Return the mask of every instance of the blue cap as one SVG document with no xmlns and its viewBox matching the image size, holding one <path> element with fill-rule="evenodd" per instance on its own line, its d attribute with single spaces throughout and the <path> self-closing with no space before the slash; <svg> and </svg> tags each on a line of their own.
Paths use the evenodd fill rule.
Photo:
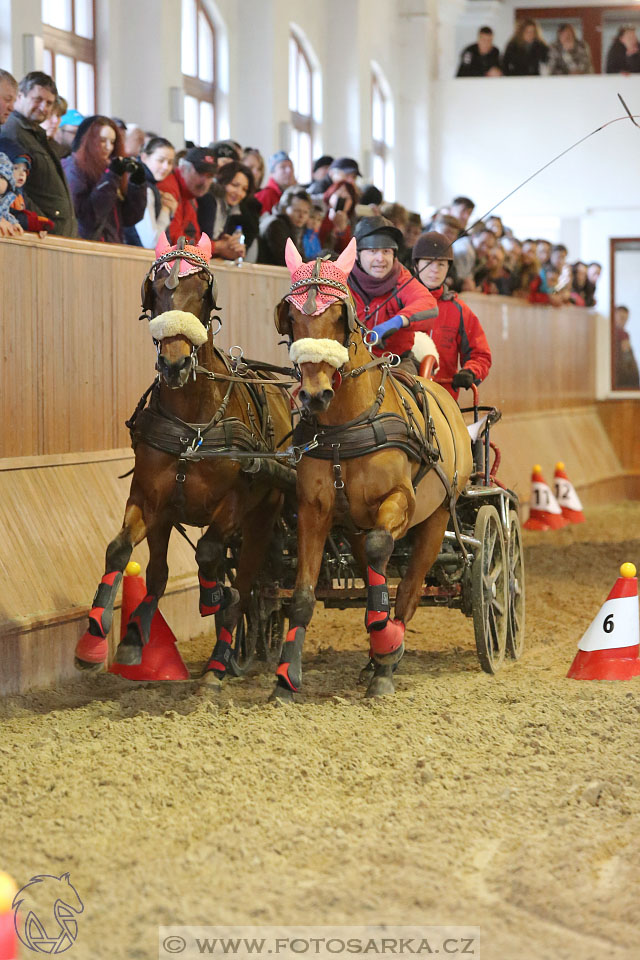
<svg viewBox="0 0 640 960">
<path fill-rule="evenodd" d="M 283 162 L 290 161 L 290 156 L 283 150 L 281 150 L 276 152 L 269 157 L 268 163 L 269 171 L 272 172 L 278 163 Z"/>
<path fill-rule="evenodd" d="M 70 109 L 62 116 L 59 125 L 60 127 L 67 126 L 71 126 L 78 127 L 84 119 L 83 115 L 78 111 L 74 109 Z"/>
</svg>

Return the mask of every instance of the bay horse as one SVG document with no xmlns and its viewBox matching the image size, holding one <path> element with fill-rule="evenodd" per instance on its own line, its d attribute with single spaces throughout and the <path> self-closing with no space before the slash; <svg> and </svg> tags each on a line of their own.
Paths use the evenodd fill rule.
<svg viewBox="0 0 640 960">
<path fill-rule="evenodd" d="M 426 574 L 436 559 L 458 493 L 466 484 L 473 469 L 470 438 L 459 408 L 447 390 L 430 380 L 392 373 L 391 364 L 398 361 L 388 354 L 373 360 L 368 348 L 372 334 L 358 324 L 346 281 L 357 256 L 355 238 L 333 264 L 321 259 L 305 264 L 291 241 L 287 243 L 286 262 L 292 278 L 291 290 L 276 308 L 276 330 L 289 339 L 291 360 L 298 367 L 301 383 L 298 396 L 304 412 L 293 439 L 305 453 L 297 467 L 298 570 L 290 608 L 289 628 L 280 658 L 273 698 L 291 700 L 302 682 L 301 657 L 306 630 L 313 615 L 316 587 L 326 539 L 338 510 L 346 511 L 355 529 L 353 548 L 366 572 L 367 604 L 365 619 L 374 671 L 365 695 L 378 696 L 394 692 L 392 674 L 404 651 L 404 629 L 417 608 Z M 395 618 L 391 619 L 386 569 L 396 541 L 412 528 L 413 548 L 409 566 L 396 592 Z"/>
<path fill-rule="evenodd" d="M 128 423 L 136 456 L 122 529 L 107 547 L 104 573 L 89 615 L 89 628 L 76 647 L 75 663 L 79 669 L 100 670 L 108 655 L 107 641 L 118 587 L 133 548 L 146 537 L 150 553 L 146 574 L 147 596 L 133 612 L 114 659 L 121 664 L 141 663 L 143 645 L 148 642 L 151 623 L 168 579 L 167 551 L 172 528 L 181 523 L 208 528 L 197 544 L 201 616 L 216 615 L 217 640 L 204 674 L 206 682 L 216 682 L 224 676 L 231 656 L 234 627 L 248 603 L 252 583 L 265 557 L 283 496 L 264 472 L 246 473 L 232 456 L 278 450 L 291 431 L 291 410 L 288 395 L 272 384 L 246 383 L 214 343 L 213 312 L 217 308 L 215 280 L 208 266 L 211 255 L 211 242 L 204 234 L 196 247 L 186 246 L 183 237 L 171 248 L 163 235 L 156 249 L 156 258 L 143 283 L 142 305 L 157 351 L 157 376 Z M 243 537 L 233 589 L 223 585 L 226 542 L 239 531 Z"/>
</svg>

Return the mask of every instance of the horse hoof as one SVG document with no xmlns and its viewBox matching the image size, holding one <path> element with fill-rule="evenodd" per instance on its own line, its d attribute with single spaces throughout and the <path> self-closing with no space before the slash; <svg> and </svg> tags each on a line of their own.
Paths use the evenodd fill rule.
<svg viewBox="0 0 640 960">
<path fill-rule="evenodd" d="M 113 662 L 123 665 L 139 665 L 142 660 L 142 655 L 143 645 L 139 638 L 130 637 L 128 633 L 118 646 Z"/>
<path fill-rule="evenodd" d="M 269 698 L 269 702 L 273 702 L 285 704 L 286 703 L 294 703 L 294 692 L 288 687 L 277 683 L 272 693 Z"/>
<path fill-rule="evenodd" d="M 370 659 L 367 664 L 360 672 L 358 678 L 358 685 L 362 685 L 368 682 L 372 677 L 374 670 L 374 662 Z"/>
<path fill-rule="evenodd" d="M 74 665 L 76 669 L 85 673 L 97 673 L 105 669 L 104 661 L 96 662 L 84 661 L 75 656 L 74 661 Z"/>
<path fill-rule="evenodd" d="M 223 684 L 223 679 L 213 670 L 207 670 L 200 676 L 200 685 L 206 686 L 212 688 L 220 688 Z"/>
<path fill-rule="evenodd" d="M 379 675 L 373 677 L 366 691 L 365 696 L 369 698 L 377 697 L 394 694 L 395 692 L 395 688 L 391 677 L 386 675 Z"/>
</svg>

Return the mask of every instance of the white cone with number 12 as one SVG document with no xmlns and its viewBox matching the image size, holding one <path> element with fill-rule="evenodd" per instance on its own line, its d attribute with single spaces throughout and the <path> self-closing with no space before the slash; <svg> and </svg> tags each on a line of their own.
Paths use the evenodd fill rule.
<svg viewBox="0 0 640 960">
<path fill-rule="evenodd" d="M 607 599 L 579 642 L 577 654 L 567 676 L 576 679 L 627 680 L 640 674 L 640 626 L 636 569 L 632 563 L 624 563 L 620 569 L 620 575 Z"/>
<path fill-rule="evenodd" d="M 565 464 L 559 461 L 556 465 L 554 476 L 554 483 L 555 495 L 562 514 L 569 523 L 581 523 L 585 521 L 582 505 L 574 487 L 565 471 Z"/>
</svg>

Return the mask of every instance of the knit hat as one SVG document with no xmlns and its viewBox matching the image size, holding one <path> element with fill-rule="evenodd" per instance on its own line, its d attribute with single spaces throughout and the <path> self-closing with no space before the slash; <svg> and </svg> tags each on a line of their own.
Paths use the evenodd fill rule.
<svg viewBox="0 0 640 960">
<path fill-rule="evenodd" d="M 78 127 L 84 119 L 84 116 L 78 111 L 74 109 L 70 109 L 61 117 L 59 125 L 60 127 L 69 126 L 73 126 Z"/>
<path fill-rule="evenodd" d="M 283 150 L 281 150 L 276 152 L 269 157 L 268 164 L 268 168 L 270 173 L 272 173 L 278 163 L 283 162 L 291 162 L 288 154 Z"/>
<path fill-rule="evenodd" d="M 316 173 L 318 169 L 329 166 L 333 163 L 334 159 L 332 156 L 327 155 L 323 155 L 314 161 L 312 169 L 312 173 Z"/>
</svg>

